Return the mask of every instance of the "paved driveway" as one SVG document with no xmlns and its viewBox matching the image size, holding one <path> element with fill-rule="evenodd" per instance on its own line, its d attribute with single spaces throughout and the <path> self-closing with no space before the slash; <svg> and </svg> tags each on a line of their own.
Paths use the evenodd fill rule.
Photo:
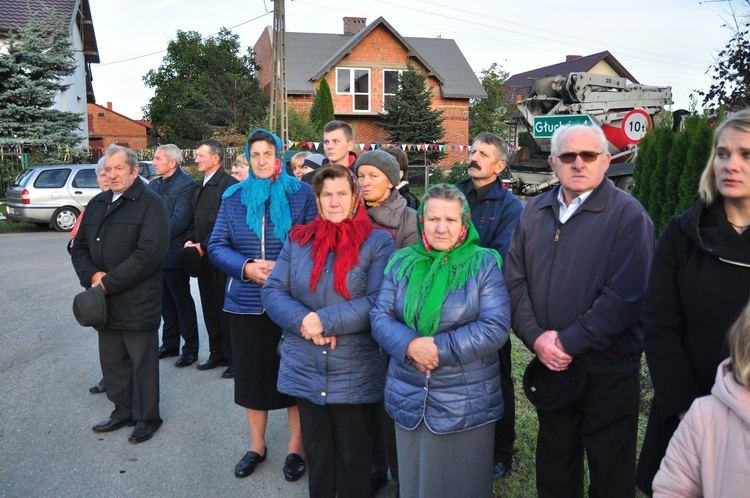
<svg viewBox="0 0 750 498">
<path fill-rule="evenodd" d="M 90 426 L 106 418 L 113 408 L 105 395 L 89 395 L 88 390 L 100 377 L 95 330 L 79 327 L 71 311 L 72 297 L 81 290 L 65 247 L 69 234 L 50 232 L 0 235 L 0 400 L 0 497 L 63 496 L 288 497 L 307 497 L 307 477 L 293 484 L 285 481 L 281 471 L 287 451 L 287 427 L 285 411 L 272 412 L 269 418 L 268 459 L 247 479 L 234 478 L 233 467 L 249 448 L 249 435 L 244 410 L 233 403 L 233 382 L 220 377 L 223 368 L 202 372 L 192 367 L 178 369 L 168 360 L 161 360 L 161 412 L 164 424 L 151 441 L 136 445 L 127 442 L 130 427 L 106 434 L 93 434 Z M 201 360 L 207 358 L 207 336 L 200 323 Z M 391 483 L 379 496 L 395 496 L 395 489 Z M 193 296 L 198 301 L 197 286 L 193 278 Z"/>
</svg>

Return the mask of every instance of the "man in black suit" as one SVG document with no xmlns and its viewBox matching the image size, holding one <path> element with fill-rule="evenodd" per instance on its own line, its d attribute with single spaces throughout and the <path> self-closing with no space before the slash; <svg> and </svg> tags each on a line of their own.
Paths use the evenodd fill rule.
<svg viewBox="0 0 750 498">
<path fill-rule="evenodd" d="M 170 237 L 169 253 L 162 266 L 163 276 L 162 311 L 162 344 L 159 350 L 159 359 L 179 355 L 180 335 L 184 341 L 182 353 L 174 365 L 179 367 L 192 365 L 198 359 L 199 341 L 195 304 L 190 292 L 190 277 L 179 264 L 177 253 L 185 244 L 192 219 L 192 200 L 197 184 L 180 166 L 182 162 L 182 153 L 178 147 L 172 144 L 166 144 L 157 148 L 153 160 L 154 169 L 159 177 L 149 182 L 149 188 L 160 196 L 164 202 L 170 219 L 169 227 Z"/>
<path fill-rule="evenodd" d="M 184 247 L 194 247 L 201 255 L 201 271 L 198 280 L 202 308 L 209 341 L 210 355 L 207 360 L 197 365 L 198 370 L 209 370 L 225 364 L 228 368 L 221 374 L 225 379 L 234 377 L 228 321 L 223 309 L 227 276 L 211 263 L 207 254 L 207 247 L 221 203 L 223 193 L 230 186 L 237 183 L 236 179 L 226 173 L 221 163 L 224 153 L 224 147 L 219 141 L 209 139 L 199 142 L 196 147 L 195 160 L 199 170 L 204 176 L 200 185 L 193 194 L 193 230 Z"/>
<path fill-rule="evenodd" d="M 99 328 L 99 352 L 107 397 L 116 405 L 109 418 L 91 428 L 94 432 L 101 433 L 113 431 L 138 421 L 128 441 L 138 443 L 149 440 L 162 424 L 159 409 L 158 330 L 160 322 L 162 283 L 161 266 L 167 255 L 169 247 L 168 225 L 169 220 L 163 201 L 139 180 L 137 155 L 128 148 L 112 145 L 105 151 L 105 169 L 111 190 L 96 195 L 89 203 L 71 252 L 72 261 L 82 287 L 100 287 L 106 297 L 106 324 Z M 139 399 L 134 403 L 134 391 Z"/>
</svg>

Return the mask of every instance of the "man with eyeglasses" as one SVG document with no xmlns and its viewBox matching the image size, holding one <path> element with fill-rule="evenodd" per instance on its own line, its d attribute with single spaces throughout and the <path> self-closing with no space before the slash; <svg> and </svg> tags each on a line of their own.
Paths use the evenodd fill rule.
<svg viewBox="0 0 750 498">
<path fill-rule="evenodd" d="M 653 224 L 639 202 L 616 187 L 604 177 L 610 161 L 607 140 L 600 128 L 576 125 L 561 127 L 553 134 L 549 162 L 560 181 L 558 188 L 529 200 L 513 234 L 506 269 L 506 281 L 511 297 L 513 330 L 541 363 L 531 362 L 535 373 L 557 383 L 554 392 L 526 394 L 536 406 L 539 422 L 536 468 L 537 492 L 540 497 L 583 496 L 584 449 L 589 462 L 590 496 L 634 497 L 635 493 L 636 438 L 639 406 L 641 337 L 639 318 L 653 254 L 654 239 Z"/>
</svg>

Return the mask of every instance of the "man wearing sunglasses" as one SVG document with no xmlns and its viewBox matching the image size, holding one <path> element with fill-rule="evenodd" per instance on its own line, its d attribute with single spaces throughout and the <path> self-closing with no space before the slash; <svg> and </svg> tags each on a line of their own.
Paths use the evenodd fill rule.
<svg viewBox="0 0 750 498">
<path fill-rule="evenodd" d="M 506 268 L 506 281 L 511 296 L 513 330 L 548 370 L 545 375 L 558 379 L 559 402 L 541 403 L 535 398 L 539 424 L 536 467 L 538 497 L 583 496 L 583 449 L 589 461 L 590 496 L 634 497 L 640 369 L 640 337 L 639 318 L 653 253 L 654 238 L 652 222 L 638 201 L 616 187 L 604 177 L 610 161 L 607 140 L 599 127 L 565 126 L 553 133 L 549 162 L 560 181 L 558 188 L 529 200 L 514 232 Z M 571 373 L 583 370 L 584 374 L 576 377 L 576 386 L 565 385 L 573 378 Z M 577 394 L 566 396 L 566 388 Z"/>
</svg>

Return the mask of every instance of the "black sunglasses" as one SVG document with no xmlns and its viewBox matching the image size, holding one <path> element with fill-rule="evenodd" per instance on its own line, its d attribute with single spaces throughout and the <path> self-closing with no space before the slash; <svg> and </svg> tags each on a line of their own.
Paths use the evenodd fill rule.
<svg viewBox="0 0 750 498">
<path fill-rule="evenodd" d="M 596 160 L 598 156 L 605 152 L 582 151 L 580 152 L 567 152 L 556 156 L 562 163 L 566 164 L 570 164 L 574 163 L 577 157 L 580 156 L 584 163 L 590 163 Z"/>
</svg>

